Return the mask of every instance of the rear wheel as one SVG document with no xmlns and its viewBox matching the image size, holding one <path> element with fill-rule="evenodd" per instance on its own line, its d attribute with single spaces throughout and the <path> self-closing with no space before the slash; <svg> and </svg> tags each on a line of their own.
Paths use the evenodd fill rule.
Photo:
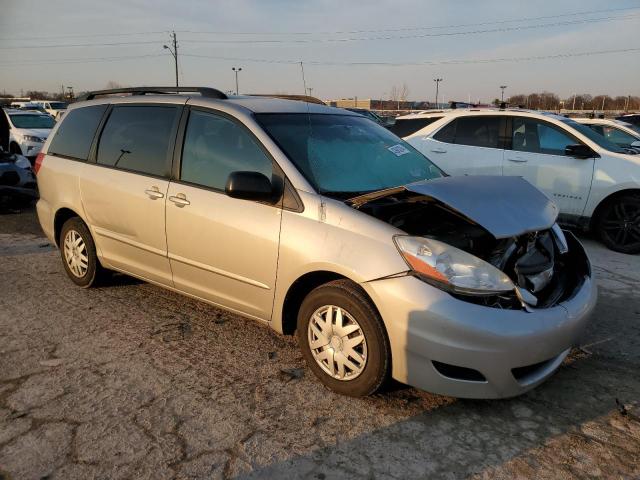
<svg viewBox="0 0 640 480">
<path fill-rule="evenodd" d="M 596 229 L 599 236 L 605 245 L 612 250 L 623 253 L 632 254 L 640 252 L 640 194 L 627 194 L 614 199 L 604 206 L 598 218 Z"/>
<path fill-rule="evenodd" d="M 69 277 L 76 285 L 87 288 L 95 285 L 101 278 L 104 274 L 104 270 L 100 264 L 96 254 L 96 248 L 88 228 L 84 222 L 78 217 L 73 217 L 65 222 L 60 233 L 59 244 L 64 267 Z"/>
<path fill-rule="evenodd" d="M 298 316 L 297 332 L 298 342 L 309 367 L 325 386 L 341 394 L 358 397 L 373 394 L 384 384 L 389 375 L 391 359 L 390 348 L 383 322 L 372 303 L 358 286 L 347 280 L 337 280 L 316 288 L 303 301 Z"/>
</svg>

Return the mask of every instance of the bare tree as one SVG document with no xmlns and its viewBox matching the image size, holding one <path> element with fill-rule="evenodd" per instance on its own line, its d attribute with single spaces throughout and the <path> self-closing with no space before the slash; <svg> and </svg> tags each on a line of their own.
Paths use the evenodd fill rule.
<svg viewBox="0 0 640 480">
<path fill-rule="evenodd" d="M 123 85 L 115 81 L 111 80 L 110 80 L 106 83 L 105 88 L 106 89 L 114 89 L 123 88 Z"/>
</svg>

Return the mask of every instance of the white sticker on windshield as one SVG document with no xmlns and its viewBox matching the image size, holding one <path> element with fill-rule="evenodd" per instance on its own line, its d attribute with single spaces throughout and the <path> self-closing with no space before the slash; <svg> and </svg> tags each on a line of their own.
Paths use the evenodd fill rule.
<svg viewBox="0 0 640 480">
<path fill-rule="evenodd" d="M 397 156 L 401 156 L 405 154 L 409 154 L 410 152 L 408 149 L 403 146 L 399 144 L 397 144 L 390 147 L 388 147 L 388 150 L 395 154 Z"/>
</svg>

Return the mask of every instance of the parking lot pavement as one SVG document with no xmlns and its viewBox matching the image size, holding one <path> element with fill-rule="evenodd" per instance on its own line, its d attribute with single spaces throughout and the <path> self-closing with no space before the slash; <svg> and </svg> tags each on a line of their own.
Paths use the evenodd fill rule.
<svg viewBox="0 0 640 480">
<path fill-rule="evenodd" d="M 20 479 L 221 478 L 496 478 L 638 478 L 640 472 L 640 257 L 614 254 L 591 240 L 585 240 L 600 283 L 600 296 L 596 313 L 582 343 L 550 381 L 525 396 L 501 401 L 469 401 L 437 396 L 401 386 L 366 400 L 338 396 L 324 389 L 306 368 L 293 339 L 279 336 L 263 326 L 150 285 L 119 275 L 102 288 L 86 290 L 75 287 L 65 276 L 58 253 L 39 233 L 33 210 L 20 214 L 0 215 L 0 478 Z"/>
</svg>

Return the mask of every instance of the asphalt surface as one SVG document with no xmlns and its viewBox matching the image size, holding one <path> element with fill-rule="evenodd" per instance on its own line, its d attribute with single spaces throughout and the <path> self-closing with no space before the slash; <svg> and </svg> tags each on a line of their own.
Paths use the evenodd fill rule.
<svg viewBox="0 0 640 480">
<path fill-rule="evenodd" d="M 59 254 L 42 236 L 33 211 L 0 213 L 0 479 L 83 479 L 338 478 L 640 478 L 640 257 L 611 253 L 592 240 L 584 240 L 595 267 L 601 292 L 595 316 L 584 338 L 555 376 L 536 390 L 515 399 L 495 401 L 469 401 L 433 395 L 402 386 L 368 399 L 351 399 L 327 392 L 305 367 L 294 339 L 273 334 L 268 328 L 148 284 L 117 275 L 104 287 L 86 290 L 75 287 L 65 276 Z"/>
</svg>

